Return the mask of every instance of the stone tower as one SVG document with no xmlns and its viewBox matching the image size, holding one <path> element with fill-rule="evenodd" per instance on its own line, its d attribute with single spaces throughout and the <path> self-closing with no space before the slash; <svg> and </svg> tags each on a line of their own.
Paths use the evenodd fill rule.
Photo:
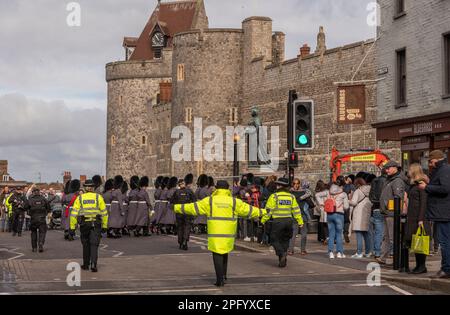
<svg viewBox="0 0 450 315">
<path fill-rule="evenodd" d="M 167 84 L 171 85 L 172 77 L 172 59 L 173 39 L 175 34 L 195 29 L 201 29 L 209 27 L 203 0 L 192 0 L 188 1 L 163 2 L 159 1 L 140 37 L 125 37 L 123 43 L 126 60 L 106 64 L 106 80 L 108 84 L 107 137 L 107 161 L 106 165 L 108 178 L 121 174 L 127 179 L 133 175 L 155 177 L 158 166 L 168 173 L 171 161 L 161 156 L 167 156 L 167 148 L 170 137 L 170 122 L 171 118 L 168 104 L 171 100 L 164 97 Z M 166 129 L 156 128 L 152 123 L 156 121 Z M 157 165 L 162 160 L 165 165 Z"/>
</svg>

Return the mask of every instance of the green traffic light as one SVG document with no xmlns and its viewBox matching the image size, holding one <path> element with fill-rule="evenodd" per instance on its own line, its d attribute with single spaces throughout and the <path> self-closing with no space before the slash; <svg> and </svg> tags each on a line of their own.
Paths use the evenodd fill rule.
<svg viewBox="0 0 450 315">
<path fill-rule="evenodd" d="M 301 145 L 307 145 L 309 141 L 308 142 L 308 137 L 305 135 L 300 135 L 298 138 L 298 143 Z"/>
</svg>

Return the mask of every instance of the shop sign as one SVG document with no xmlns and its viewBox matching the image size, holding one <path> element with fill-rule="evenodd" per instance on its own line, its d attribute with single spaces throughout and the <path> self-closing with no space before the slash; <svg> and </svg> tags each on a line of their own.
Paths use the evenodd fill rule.
<svg viewBox="0 0 450 315">
<path fill-rule="evenodd" d="M 344 125 L 347 124 L 361 124 L 365 122 L 366 93 L 364 85 L 357 85 L 353 86 L 343 86 L 339 87 L 337 92 L 338 98 L 337 103 L 338 109 L 338 124 Z"/>
<path fill-rule="evenodd" d="M 373 155 L 369 155 L 357 156 L 351 157 L 350 160 L 352 162 L 375 162 L 377 159 L 377 157 L 374 153 Z"/>
</svg>

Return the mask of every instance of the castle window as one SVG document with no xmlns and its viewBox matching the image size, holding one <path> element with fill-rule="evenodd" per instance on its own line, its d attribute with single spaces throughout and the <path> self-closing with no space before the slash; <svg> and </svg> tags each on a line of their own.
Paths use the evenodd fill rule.
<svg viewBox="0 0 450 315">
<path fill-rule="evenodd" d="M 229 108 L 229 123 L 234 124 L 234 123 L 238 123 L 238 108 L 236 107 L 231 107 L 233 108 Z"/>
<path fill-rule="evenodd" d="M 178 64 L 177 69 L 177 81 L 184 81 L 185 79 L 185 68 L 184 64 Z"/>
<path fill-rule="evenodd" d="M 111 136 L 111 145 L 113 148 L 116 144 L 116 138 L 113 134 L 113 136 Z"/>
<path fill-rule="evenodd" d="M 121 94 L 119 97 L 119 105 L 122 105 L 123 103 L 123 97 Z"/>
<path fill-rule="evenodd" d="M 154 58 L 157 59 L 161 59 L 162 57 L 162 49 L 158 48 L 155 48 L 154 51 Z"/>
<path fill-rule="evenodd" d="M 147 144 L 147 137 L 146 136 L 142 136 L 141 139 L 141 144 L 142 146 L 146 146 Z"/>
<path fill-rule="evenodd" d="M 192 112 L 193 112 L 192 108 L 186 108 L 185 111 L 186 111 L 185 114 L 185 123 L 192 123 Z"/>
<path fill-rule="evenodd" d="M 156 96 L 156 105 L 159 105 L 161 102 L 161 95 L 159 92 Z"/>
<path fill-rule="evenodd" d="M 3 182 L 5 182 L 9 181 L 9 175 L 3 175 Z"/>
</svg>

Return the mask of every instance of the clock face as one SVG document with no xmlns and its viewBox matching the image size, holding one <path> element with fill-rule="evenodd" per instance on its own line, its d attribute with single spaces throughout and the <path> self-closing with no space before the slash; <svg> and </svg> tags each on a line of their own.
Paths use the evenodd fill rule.
<svg viewBox="0 0 450 315">
<path fill-rule="evenodd" d="M 164 36 L 162 33 L 158 32 L 157 32 L 153 35 L 152 40 L 152 45 L 156 47 L 163 47 L 164 45 Z"/>
</svg>

